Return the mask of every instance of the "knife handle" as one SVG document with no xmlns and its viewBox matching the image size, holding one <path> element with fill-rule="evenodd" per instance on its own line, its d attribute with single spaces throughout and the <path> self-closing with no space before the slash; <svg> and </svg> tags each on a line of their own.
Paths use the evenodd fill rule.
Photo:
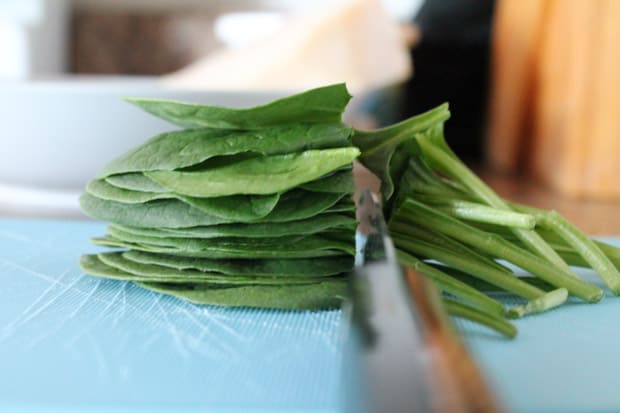
<svg viewBox="0 0 620 413">
<path fill-rule="evenodd" d="M 425 340 L 430 356 L 431 370 L 435 374 L 432 378 L 435 389 L 437 412 L 492 413 L 498 413 L 502 410 L 490 391 L 478 367 L 470 354 L 455 332 L 451 322 L 443 307 L 439 293 L 430 280 L 406 267 L 405 272 L 406 281 L 419 314 L 421 324 L 424 328 Z"/>
</svg>

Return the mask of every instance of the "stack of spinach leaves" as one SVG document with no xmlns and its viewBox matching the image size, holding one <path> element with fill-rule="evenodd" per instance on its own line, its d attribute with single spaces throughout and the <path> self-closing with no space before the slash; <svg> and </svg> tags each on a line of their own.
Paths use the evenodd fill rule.
<svg viewBox="0 0 620 413">
<path fill-rule="evenodd" d="M 153 114 L 178 125 L 184 129 L 158 135 L 103 167 L 97 177 L 89 183 L 80 200 L 83 211 L 92 217 L 109 222 L 105 236 L 92 239 L 96 244 L 121 250 L 81 256 L 80 265 L 86 273 L 109 278 L 132 281 L 145 288 L 206 304 L 297 309 L 314 309 L 338 306 L 346 292 L 345 274 L 352 268 L 355 250 L 354 235 L 357 224 L 352 196 L 353 191 L 352 162 L 360 153 L 351 143 L 352 129 L 341 122 L 341 116 L 350 97 L 344 85 L 334 85 L 313 90 L 250 109 L 233 109 L 160 100 L 133 99 L 133 103 Z"/>
</svg>

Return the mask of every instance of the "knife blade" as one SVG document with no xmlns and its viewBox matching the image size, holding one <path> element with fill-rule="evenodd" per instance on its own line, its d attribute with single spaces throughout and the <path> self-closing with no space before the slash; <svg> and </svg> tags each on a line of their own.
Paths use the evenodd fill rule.
<svg viewBox="0 0 620 413">
<path fill-rule="evenodd" d="M 379 203 L 372 193 L 365 191 L 359 197 L 357 210 L 360 223 L 356 237 L 357 248 L 356 265 L 350 279 L 350 298 L 342 310 L 350 330 L 345 331 L 347 343 L 345 354 L 345 411 L 374 413 L 405 412 L 496 412 L 500 411 L 475 363 L 453 330 L 451 324 L 442 307 L 438 293 L 431 282 L 411 270 L 404 271 L 397 261 L 394 246 L 388 235 L 387 228 Z"/>
</svg>

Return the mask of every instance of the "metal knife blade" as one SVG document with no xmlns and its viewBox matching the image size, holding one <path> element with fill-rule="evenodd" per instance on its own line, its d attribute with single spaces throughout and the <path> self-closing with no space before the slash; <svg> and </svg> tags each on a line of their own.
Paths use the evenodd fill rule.
<svg viewBox="0 0 620 413">
<path fill-rule="evenodd" d="M 347 393 L 345 410 L 352 412 L 384 413 L 397 412 L 500 412 L 499 408 L 473 360 L 455 333 L 441 306 L 440 297 L 433 284 L 423 277 L 410 270 L 404 271 L 397 261 L 394 247 L 387 231 L 381 208 L 370 192 L 361 193 L 357 208 L 360 224 L 356 237 L 357 246 L 356 267 L 350 278 L 351 299 L 344 307 L 344 316 L 350 320 L 351 330 L 346 332 L 349 341 L 345 359 L 345 371 L 349 371 L 344 388 Z"/>
<path fill-rule="evenodd" d="M 350 351 L 356 355 L 356 360 L 350 360 L 349 366 L 358 370 L 360 376 L 357 385 L 363 400 L 358 400 L 355 407 L 347 406 L 349 411 L 382 412 L 432 412 L 431 391 L 425 358 L 422 351 L 423 345 L 422 325 L 417 317 L 401 267 L 397 263 L 393 244 L 388 235 L 381 209 L 370 192 L 363 192 L 358 203 L 358 217 L 360 225 L 357 235 L 357 247 L 356 266 L 350 281 L 352 299 L 344 309 L 345 317 L 350 318 L 352 327 L 349 337 L 353 342 Z"/>
</svg>

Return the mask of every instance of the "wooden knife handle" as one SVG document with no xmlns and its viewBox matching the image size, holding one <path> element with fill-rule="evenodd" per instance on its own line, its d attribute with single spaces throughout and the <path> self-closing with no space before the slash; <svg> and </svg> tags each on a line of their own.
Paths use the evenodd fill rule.
<svg viewBox="0 0 620 413">
<path fill-rule="evenodd" d="M 407 283 L 421 318 L 420 322 L 424 327 L 425 341 L 431 358 L 430 362 L 432 366 L 430 370 L 434 372 L 433 384 L 436 389 L 436 412 L 493 413 L 503 411 L 491 393 L 478 367 L 468 351 L 454 330 L 450 320 L 443 307 L 439 293 L 431 281 L 408 268 L 405 271 Z"/>
</svg>

